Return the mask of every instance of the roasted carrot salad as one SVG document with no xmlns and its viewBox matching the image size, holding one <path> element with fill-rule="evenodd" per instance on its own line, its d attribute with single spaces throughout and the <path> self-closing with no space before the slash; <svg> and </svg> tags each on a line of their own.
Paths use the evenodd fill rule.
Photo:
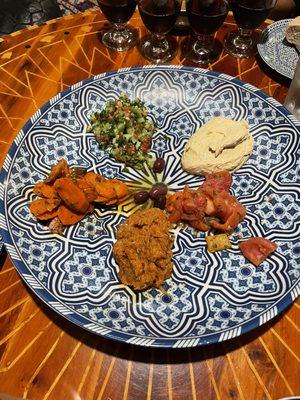
<svg viewBox="0 0 300 400">
<path fill-rule="evenodd" d="M 95 202 L 107 205 L 114 205 L 119 203 L 125 199 L 128 194 L 128 189 L 125 183 L 115 179 L 107 180 L 102 175 L 90 172 L 82 168 L 70 168 L 66 161 L 62 159 L 52 168 L 49 176 L 43 181 L 37 183 L 34 187 L 33 192 L 39 197 L 31 202 L 29 206 L 31 212 L 37 219 L 51 222 L 49 228 L 52 233 L 62 234 L 65 226 L 73 225 L 80 221 L 93 211 Z"/>
</svg>

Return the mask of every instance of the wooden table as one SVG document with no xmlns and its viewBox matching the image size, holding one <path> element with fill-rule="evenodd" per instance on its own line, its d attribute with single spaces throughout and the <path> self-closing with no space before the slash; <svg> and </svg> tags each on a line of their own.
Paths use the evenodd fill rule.
<svg viewBox="0 0 300 400">
<path fill-rule="evenodd" d="M 2 253 L 0 263 L 0 392 L 35 400 L 104 399 L 108 400 L 129 399 L 133 400 L 152 399 L 186 400 L 193 399 L 241 399 L 250 400 L 273 399 L 300 394 L 300 302 L 298 301 L 284 313 L 271 322 L 242 337 L 217 345 L 198 348 L 167 351 L 138 347 L 116 343 L 88 333 L 73 325 L 57 315 L 41 302 L 23 283 L 7 255 Z M 34 26 L 0 40 L 0 166 L 18 131 L 37 109 L 58 92 L 78 81 L 104 71 L 146 63 L 136 49 L 117 54 L 106 50 L 99 41 L 99 31 L 108 25 L 100 13 L 86 12 L 51 21 L 40 27 Z M 280 80 L 257 59 L 239 60 L 223 54 L 220 59 L 208 68 L 236 76 L 260 88 L 282 102 L 286 96 L 288 82 Z M 234 27 L 233 18 L 229 17 L 217 36 L 222 39 L 227 32 Z M 139 17 L 136 13 L 131 22 L 139 28 L 141 35 L 145 32 Z M 189 65 L 179 55 L 172 63 Z"/>
</svg>

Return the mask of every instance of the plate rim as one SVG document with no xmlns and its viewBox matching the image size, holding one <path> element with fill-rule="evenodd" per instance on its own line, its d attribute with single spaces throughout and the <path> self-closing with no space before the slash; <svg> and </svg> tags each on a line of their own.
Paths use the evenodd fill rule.
<svg viewBox="0 0 300 400">
<path fill-rule="evenodd" d="M 261 326 L 281 313 L 300 295 L 300 279 L 280 298 L 268 309 L 246 322 L 242 322 L 233 328 L 229 328 L 219 333 L 212 333 L 205 336 L 206 340 L 199 337 L 190 338 L 186 337 L 182 338 L 163 337 L 151 338 L 140 337 L 135 334 L 129 334 L 103 327 L 96 323 L 92 324 L 89 319 L 73 311 L 61 301 L 57 300 L 33 275 L 26 273 L 30 271 L 24 262 L 16 257 L 17 253 L 12 243 L 9 227 L 6 223 L 5 215 L 6 211 L 3 198 L 5 182 L 11 158 L 15 153 L 18 147 L 16 142 L 25 137 L 37 118 L 41 117 L 45 113 L 58 101 L 65 97 L 71 92 L 100 79 L 124 72 L 133 72 L 146 70 L 180 70 L 202 74 L 212 77 L 222 78 L 259 95 L 262 99 L 266 100 L 285 116 L 288 117 L 290 124 L 300 133 L 300 124 L 286 108 L 276 100 L 261 90 L 250 84 L 227 74 L 196 67 L 173 65 L 147 65 L 119 69 L 105 72 L 78 82 L 60 92 L 45 103 L 26 123 L 16 136 L 6 155 L 0 175 L 0 229 L 7 252 L 20 277 L 39 298 L 49 307 L 62 317 L 70 321 L 79 327 L 107 338 L 121 342 L 149 347 L 160 347 L 164 348 L 179 347 L 191 347 L 222 342 L 241 335 Z"/>
<path fill-rule="evenodd" d="M 286 73 L 282 70 L 279 71 L 278 69 L 274 68 L 274 65 L 269 62 L 264 53 L 263 50 L 264 44 L 263 46 L 262 41 L 264 37 L 268 32 L 276 27 L 276 26 L 284 23 L 284 27 L 291 21 L 294 19 L 290 18 L 286 18 L 288 19 L 284 19 L 276 21 L 269 25 L 261 32 L 257 45 L 258 52 L 263 61 L 274 71 L 275 71 L 281 75 L 289 79 L 291 79 L 294 77 Z M 295 50 L 295 51 L 297 55 L 297 50 Z"/>
</svg>

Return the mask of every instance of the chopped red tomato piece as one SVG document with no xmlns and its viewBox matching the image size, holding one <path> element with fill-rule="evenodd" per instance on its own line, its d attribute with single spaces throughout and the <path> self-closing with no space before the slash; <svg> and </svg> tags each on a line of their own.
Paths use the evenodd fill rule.
<svg viewBox="0 0 300 400">
<path fill-rule="evenodd" d="M 212 199 L 215 206 L 216 210 L 215 216 L 221 219 L 221 223 L 214 221 L 211 222 L 212 227 L 221 231 L 229 232 L 236 228 L 238 225 L 244 218 L 246 214 L 246 209 L 236 198 L 225 191 L 220 192 Z"/>
<path fill-rule="evenodd" d="M 197 190 L 190 190 L 187 185 L 182 192 L 178 192 L 169 197 L 167 203 L 167 209 L 170 214 L 169 218 L 171 222 L 178 222 L 179 220 L 186 221 L 192 221 L 201 220 L 204 218 L 206 205 L 206 199 L 205 195 L 201 192 Z"/>
<path fill-rule="evenodd" d="M 230 188 L 232 183 L 232 179 L 231 174 L 227 171 L 219 171 L 221 172 L 216 172 L 208 174 L 205 175 L 205 181 L 201 188 L 208 186 L 216 191 L 224 191 L 222 190 L 228 191 Z"/>
<path fill-rule="evenodd" d="M 167 203 L 167 210 L 170 214 L 169 218 L 171 222 L 186 221 L 194 228 L 199 230 L 206 231 L 213 228 L 221 231 L 228 232 L 232 231 L 242 221 L 246 214 L 246 210 L 242 204 L 234 197 L 228 193 L 232 181 L 230 173 L 226 170 L 221 172 L 213 173 L 206 175 L 206 181 L 196 190 L 191 190 L 186 186 L 182 192 L 178 192 L 169 197 Z"/>
<path fill-rule="evenodd" d="M 260 237 L 255 237 L 247 240 L 239 244 L 239 247 L 245 257 L 255 265 L 257 266 L 263 262 L 268 256 L 276 250 L 278 246 L 270 240 Z"/>
</svg>

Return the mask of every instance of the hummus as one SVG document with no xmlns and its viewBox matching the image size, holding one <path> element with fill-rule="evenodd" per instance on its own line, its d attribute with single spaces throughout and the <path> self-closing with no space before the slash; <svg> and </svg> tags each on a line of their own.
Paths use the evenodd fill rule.
<svg viewBox="0 0 300 400">
<path fill-rule="evenodd" d="M 250 133 L 248 124 L 245 120 L 237 121 L 221 117 L 217 117 L 211 119 L 204 125 L 196 131 L 188 141 L 185 147 L 182 159 L 182 165 L 183 169 L 190 173 L 198 175 L 225 170 L 230 171 L 234 171 L 243 165 L 252 153 L 254 142 L 253 138 Z"/>
</svg>

